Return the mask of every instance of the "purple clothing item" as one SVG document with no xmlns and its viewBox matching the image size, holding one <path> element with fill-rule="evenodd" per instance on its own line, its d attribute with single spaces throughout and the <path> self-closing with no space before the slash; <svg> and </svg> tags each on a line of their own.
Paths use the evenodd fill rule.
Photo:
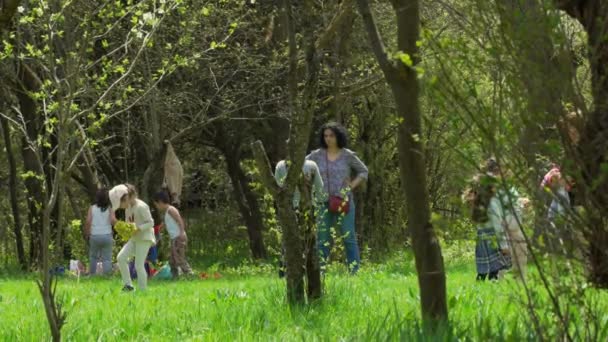
<svg viewBox="0 0 608 342">
<path fill-rule="evenodd" d="M 338 157 L 335 161 L 328 160 L 326 149 L 319 149 L 310 153 L 305 159 L 311 160 L 317 163 L 324 185 L 325 192 L 332 196 L 338 196 L 343 197 L 347 194 L 352 200 L 351 192 L 345 193 L 350 181 L 357 177 L 367 180 L 368 176 L 368 169 L 362 161 L 356 156 L 355 152 L 348 149 L 343 149 Z"/>
</svg>

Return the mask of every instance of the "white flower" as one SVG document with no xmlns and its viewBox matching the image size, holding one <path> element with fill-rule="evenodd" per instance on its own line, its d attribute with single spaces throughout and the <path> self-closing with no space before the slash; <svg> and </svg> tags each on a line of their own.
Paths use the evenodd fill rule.
<svg viewBox="0 0 608 342">
<path fill-rule="evenodd" d="M 19 13 L 24 13 L 25 10 L 23 6 L 19 6 L 17 9 Z"/>
</svg>

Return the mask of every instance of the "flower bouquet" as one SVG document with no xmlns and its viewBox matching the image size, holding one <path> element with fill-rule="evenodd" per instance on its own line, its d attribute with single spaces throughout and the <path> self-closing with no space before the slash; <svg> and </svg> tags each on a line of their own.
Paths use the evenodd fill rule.
<svg viewBox="0 0 608 342">
<path fill-rule="evenodd" d="M 135 224 L 119 220 L 114 227 L 116 231 L 121 239 L 122 240 L 126 242 L 127 241 L 131 238 L 136 229 L 137 229 Z"/>
</svg>

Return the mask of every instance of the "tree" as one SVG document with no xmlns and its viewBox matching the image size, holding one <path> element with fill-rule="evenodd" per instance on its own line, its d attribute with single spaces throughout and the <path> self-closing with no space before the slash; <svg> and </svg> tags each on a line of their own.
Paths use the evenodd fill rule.
<svg viewBox="0 0 608 342">
<path fill-rule="evenodd" d="M 608 34 L 608 2 L 600 0 L 583 1 L 577 0 L 555 0 L 556 6 L 564 11 L 573 18 L 579 21 L 587 33 L 588 57 L 591 69 L 591 81 L 593 104 L 594 108 L 589 112 L 584 113 L 582 133 L 575 150 L 570 152 L 571 157 L 579 168 L 578 182 L 584 184 L 582 194 L 588 217 L 589 226 L 585 233 L 589 246 L 588 257 L 590 269 L 589 279 L 596 285 L 603 288 L 608 288 L 608 215 L 606 211 L 608 204 L 608 74 L 608 42 L 606 38 Z"/>
<path fill-rule="evenodd" d="M 447 321 L 448 317 L 446 294 L 446 280 L 441 249 L 431 221 L 428 190 L 425 171 L 426 167 L 422 137 L 421 116 L 419 104 L 419 87 L 416 66 L 419 62 L 418 47 L 420 21 L 419 12 L 419 1 L 392 0 L 392 4 L 397 18 L 397 41 L 399 52 L 392 58 L 386 50 L 367 0 L 357 0 L 359 11 L 363 19 L 373 52 L 387 82 L 392 90 L 400 120 L 398 145 L 402 184 L 406 195 L 408 218 L 408 226 L 411 232 L 420 292 L 421 306 L 423 320 L 428 323 L 435 323 L 439 321 Z"/>
<path fill-rule="evenodd" d="M 22 225 L 21 217 L 19 209 L 19 199 L 17 195 L 17 170 L 16 161 L 14 156 L 14 152 L 12 148 L 11 134 L 8 120 L 0 115 L 0 127 L 4 139 L 9 167 L 9 191 L 11 204 L 13 223 L 13 229 L 15 236 L 15 240 L 18 259 L 20 265 L 23 271 L 28 270 L 28 263 L 25 254 L 24 246 L 23 242 Z"/>
<path fill-rule="evenodd" d="M 73 3 L 63 3 L 56 1 L 29 4 L 31 11 L 20 16 L 18 26 L 4 43 L 3 52 L 0 56 L 5 73 L 2 74 L 6 92 L 14 94 L 16 99 L 7 99 L 18 103 L 10 113 L 0 113 L 21 134 L 25 173 L 21 176 L 25 181 L 29 196 L 31 241 L 37 241 L 29 250 L 38 254 L 40 277 L 37 283 L 42 297 L 53 340 L 59 342 L 66 315 L 56 295 L 56 279 L 50 269 L 51 262 L 61 257 L 65 236 L 62 213 L 63 196 L 66 178 L 77 168 L 77 163 L 89 148 L 96 145 L 95 134 L 108 119 L 107 111 L 116 110 L 114 116 L 124 110 L 123 97 L 133 88 L 127 79 L 140 61 L 143 51 L 152 46 L 152 37 L 169 13 L 179 7 L 178 2 L 166 1 L 160 6 L 144 2 L 128 6 L 118 2 L 110 5 L 84 1 Z M 128 31 L 135 35 L 119 44 L 119 48 L 95 60 L 89 60 L 88 52 L 93 51 L 98 39 L 91 38 L 112 34 L 119 25 L 114 18 L 131 18 Z M 176 69 L 177 62 L 164 63 L 164 69 L 154 75 L 158 79 Z M 133 55 L 114 56 L 115 51 L 133 48 Z M 103 64 L 96 75 L 88 75 L 89 71 L 99 64 Z M 142 95 L 133 97 L 136 104 L 150 89 L 143 87 Z M 135 11 L 135 7 L 152 12 Z M 51 254 L 54 246 L 59 255 Z"/>
<path fill-rule="evenodd" d="M 313 266 L 307 275 L 309 288 L 308 293 L 313 298 L 322 295 L 318 263 L 305 261 L 316 257 L 316 248 L 305 254 L 305 246 L 302 238 L 304 231 L 298 224 L 298 218 L 292 207 L 292 197 L 297 186 L 302 184 L 302 168 L 311 131 L 313 114 L 316 106 L 319 69 L 324 50 L 335 36 L 337 30 L 350 13 L 352 1 L 345 1 L 341 3 L 338 11 L 326 28 L 315 38 L 315 28 L 319 25 L 314 16 L 315 10 L 313 1 L 306 1 L 303 5 L 303 37 L 304 55 L 306 68 L 302 99 L 298 102 L 298 77 L 299 73 L 298 62 L 298 44 L 295 28 L 296 20 L 293 14 L 293 5 L 287 0 L 282 0 L 282 7 L 289 48 L 289 72 L 287 81 L 288 95 L 288 110 L 291 121 L 289 133 L 288 154 L 286 161 L 289 166 L 284 187 L 280 188 L 274 180 L 269 162 L 261 142 L 256 142 L 252 147 L 262 182 L 268 188 L 275 199 L 278 208 L 277 215 L 283 230 L 283 242 L 285 250 L 287 297 L 291 305 L 304 303 L 306 299 L 304 288 L 305 265 Z M 300 187 L 304 195 L 306 190 Z"/>
</svg>

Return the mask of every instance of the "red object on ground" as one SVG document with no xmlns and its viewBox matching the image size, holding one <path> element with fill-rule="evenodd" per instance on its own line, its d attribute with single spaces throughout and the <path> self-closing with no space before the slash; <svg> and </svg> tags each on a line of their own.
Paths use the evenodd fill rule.
<svg viewBox="0 0 608 342">
<path fill-rule="evenodd" d="M 199 278 L 205 280 L 203 279 L 208 279 L 208 276 L 206 272 L 202 272 L 201 274 L 200 272 Z"/>
</svg>

